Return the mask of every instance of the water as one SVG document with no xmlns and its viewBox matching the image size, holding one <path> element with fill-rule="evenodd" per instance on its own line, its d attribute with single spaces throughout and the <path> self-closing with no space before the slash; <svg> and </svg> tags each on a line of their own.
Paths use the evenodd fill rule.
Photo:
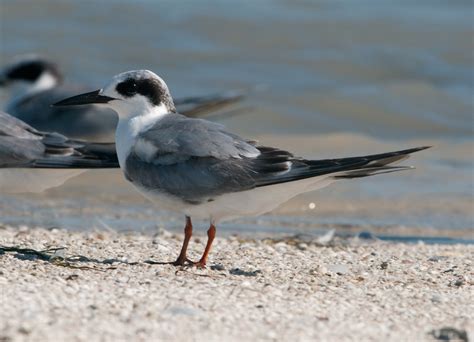
<svg viewBox="0 0 474 342">
<path fill-rule="evenodd" d="M 418 167 L 414 171 L 340 183 L 316 193 L 302 195 L 259 221 L 245 219 L 224 225 L 225 230 L 263 230 L 266 223 L 277 230 L 315 229 L 333 226 L 339 229 L 380 229 L 390 234 L 405 234 L 409 228 L 418 234 L 472 236 L 473 219 L 473 101 L 474 79 L 473 6 L 471 1 L 419 1 L 415 4 L 408 1 L 245 1 L 155 2 L 150 0 L 93 2 L 37 1 L 4 1 L 0 3 L 1 65 L 20 53 L 38 52 L 53 58 L 61 64 L 69 79 L 99 86 L 112 75 L 130 69 L 147 68 L 161 74 L 175 95 L 196 95 L 228 89 L 261 89 L 244 103 L 245 114 L 220 120 L 230 129 L 240 134 L 295 151 L 304 156 L 319 158 L 371 153 L 422 145 L 434 145 L 431 150 L 417 154 L 408 162 Z M 1 196 L 2 222 L 14 224 L 26 223 L 47 226 L 62 226 L 80 229 L 91 227 L 125 230 L 132 229 L 179 228 L 182 224 L 180 218 L 158 210 L 139 196 L 117 175 L 110 177 L 98 172 L 76 179 L 64 187 L 38 195 Z"/>
</svg>

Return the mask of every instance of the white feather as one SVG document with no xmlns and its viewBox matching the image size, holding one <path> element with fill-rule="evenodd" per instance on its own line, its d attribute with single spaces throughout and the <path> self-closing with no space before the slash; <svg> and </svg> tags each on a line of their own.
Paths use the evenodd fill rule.
<svg viewBox="0 0 474 342">
<path fill-rule="evenodd" d="M 120 166 L 125 172 L 126 160 L 132 148 L 136 148 L 136 143 L 141 143 L 137 139 L 138 134 L 142 132 L 155 123 L 161 118 L 168 113 L 164 106 L 157 106 L 154 110 L 150 110 L 147 114 L 138 116 L 127 116 L 125 115 L 119 116 L 119 122 L 117 126 L 115 139 L 116 141 L 116 148 Z M 138 146 L 138 150 L 146 154 L 152 152 L 149 146 L 142 145 Z"/>
</svg>

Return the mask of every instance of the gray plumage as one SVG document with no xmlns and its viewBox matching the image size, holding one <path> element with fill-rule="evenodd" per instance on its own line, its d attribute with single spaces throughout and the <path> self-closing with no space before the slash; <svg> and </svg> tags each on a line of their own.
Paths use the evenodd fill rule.
<svg viewBox="0 0 474 342">
<path fill-rule="evenodd" d="M 154 161 L 160 163 L 175 163 L 174 157 L 180 160 L 184 158 L 197 157 L 213 157 L 221 159 L 257 156 L 259 152 L 252 144 L 236 135 L 225 131 L 225 127 L 220 124 L 200 119 L 191 119 L 179 114 L 168 114 L 158 121 L 152 126 L 137 137 L 151 143 L 159 149 L 159 153 Z M 166 161 L 159 160 L 162 156 Z"/>
<path fill-rule="evenodd" d="M 0 168 L 115 168 L 119 167 L 115 151 L 115 144 L 109 143 L 88 143 L 70 139 L 58 133 L 45 133 L 37 130 L 18 119 L 13 117 L 6 113 L 0 111 Z"/>
<path fill-rule="evenodd" d="M 253 188 L 294 181 L 324 175 L 334 174 L 334 178 L 353 178 L 406 169 L 406 168 L 387 165 L 406 158 L 408 154 L 427 148 L 424 147 L 369 156 L 335 159 L 311 160 L 295 157 L 289 152 L 271 147 L 257 146 L 255 142 L 247 141 L 234 134 L 225 131 L 224 126 L 204 120 L 187 118 L 178 114 L 169 114 L 158 121 L 150 128 L 138 135 L 136 145 L 127 158 L 125 168 L 125 176 L 135 184 L 146 189 L 158 191 L 180 198 L 186 202 L 196 204 L 214 200 L 218 196 L 228 193 L 249 190 Z"/>
<path fill-rule="evenodd" d="M 156 153 L 150 156 L 145 156 L 138 150 L 133 151 L 127 158 L 125 172 L 127 178 L 133 182 L 140 182 L 139 185 L 153 189 L 161 190 L 184 199 L 188 202 L 200 202 L 223 193 L 237 191 L 243 189 L 252 188 L 254 183 L 247 170 L 240 170 L 235 161 L 244 158 L 250 158 L 259 154 L 258 149 L 250 143 L 233 134 L 226 132 L 223 126 L 215 123 L 199 119 L 191 119 L 179 114 L 168 114 L 145 132 L 137 137 L 157 149 Z M 240 166 L 245 167 L 245 163 Z"/>
</svg>

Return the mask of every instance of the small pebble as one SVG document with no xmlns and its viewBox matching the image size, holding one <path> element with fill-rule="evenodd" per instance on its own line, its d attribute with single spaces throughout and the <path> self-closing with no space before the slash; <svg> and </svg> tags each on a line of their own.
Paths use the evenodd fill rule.
<svg viewBox="0 0 474 342">
<path fill-rule="evenodd" d="M 211 266 L 210 269 L 213 270 L 220 271 L 224 271 L 225 269 L 225 267 L 221 264 L 215 264 Z"/>
<path fill-rule="evenodd" d="M 441 261 L 442 260 L 449 259 L 445 256 L 433 256 L 429 258 L 428 261 L 437 262 Z"/>
<path fill-rule="evenodd" d="M 336 264 L 332 265 L 328 265 L 327 269 L 331 272 L 335 273 L 339 275 L 344 275 L 348 273 L 349 272 L 349 268 L 347 265 L 339 264 Z"/>
<path fill-rule="evenodd" d="M 68 276 L 64 279 L 69 281 L 73 280 L 76 280 L 80 277 L 79 276 L 78 274 L 72 274 Z"/>
</svg>

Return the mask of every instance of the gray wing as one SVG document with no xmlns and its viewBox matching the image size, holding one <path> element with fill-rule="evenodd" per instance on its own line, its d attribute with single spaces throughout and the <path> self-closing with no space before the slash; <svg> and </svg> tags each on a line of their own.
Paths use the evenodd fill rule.
<svg viewBox="0 0 474 342">
<path fill-rule="evenodd" d="M 0 111 L 0 136 L 13 136 L 21 138 L 33 138 L 37 135 L 37 130 L 20 120 L 4 112 Z"/>
<path fill-rule="evenodd" d="M 162 164 L 173 163 L 184 158 L 187 159 L 191 157 L 213 157 L 219 159 L 236 158 L 257 156 L 259 152 L 252 143 L 243 139 L 236 135 L 226 131 L 223 125 L 205 120 L 188 118 L 183 115 L 177 114 L 168 114 L 145 132 L 138 137 L 146 142 L 151 143 L 158 149 L 158 153 L 154 155 L 154 161 Z"/>
<path fill-rule="evenodd" d="M 254 187 L 255 183 L 245 164 L 240 162 L 246 158 L 253 158 L 260 153 L 254 145 L 233 134 L 226 132 L 222 125 L 199 119 L 191 119 L 178 114 L 168 114 L 148 130 L 138 136 L 137 143 L 126 161 L 125 174 L 129 180 L 142 186 L 171 194 L 191 203 L 206 201 L 223 193 L 240 191 Z"/>
<path fill-rule="evenodd" d="M 56 133 L 46 133 L 38 131 L 20 120 L 0 111 L 0 168 L 101 168 L 118 167 L 118 162 L 115 150 L 115 144 L 105 143 L 89 143 L 75 140 L 71 140 L 60 134 Z"/>
<path fill-rule="evenodd" d="M 210 201 L 222 194 L 247 190 L 257 187 L 289 182 L 318 176 L 334 174 L 334 178 L 354 178 L 406 169 L 408 167 L 388 165 L 406 158 L 408 154 L 425 149 L 425 147 L 368 156 L 321 160 L 307 160 L 295 157 L 289 152 L 271 147 L 257 146 L 233 134 L 226 132 L 222 126 L 202 120 L 188 119 L 178 115 L 171 115 L 162 119 L 152 128 L 138 137 L 137 143 L 126 161 L 125 173 L 128 179 L 141 186 L 174 195 L 190 203 L 199 203 Z"/>
</svg>

